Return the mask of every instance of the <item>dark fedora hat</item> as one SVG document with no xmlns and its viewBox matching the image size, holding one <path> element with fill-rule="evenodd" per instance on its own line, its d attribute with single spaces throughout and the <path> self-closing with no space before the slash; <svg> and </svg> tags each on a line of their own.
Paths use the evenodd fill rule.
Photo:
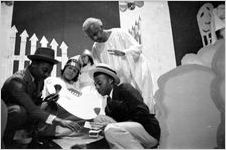
<svg viewBox="0 0 226 150">
<path fill-rule="evenodd" d="M 55 64 L 59 63 L 59 61 L 55 60 L 54 55 L 55 57 L 54 53 L 55 53 L 53 49 L 48 48 L 44 48 L 42 47 L 40 48 L 39 48 L 36 50 L 34 55 L 27 55 L 27 57 L 31 60 L 41 60 Z"/>
</svg>

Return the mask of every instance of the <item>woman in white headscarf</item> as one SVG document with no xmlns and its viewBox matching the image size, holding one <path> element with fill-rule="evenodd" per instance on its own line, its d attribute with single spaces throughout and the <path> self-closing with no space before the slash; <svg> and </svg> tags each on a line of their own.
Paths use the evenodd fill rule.
<svg viewBox="0 0 226 150">
<path fill-rule="evenodd" d="M 79 112 L 78 108 L 81 108 L 79 102 L 78 98 L 81 94 L 80 89 L 79 91 L 78 77 L 80 72 L 81 66 L 79 59 L 76 59 L 72 58 L 70 59 L 69 59 L 64 67 L 61 71 L 61 76 L 59 77 L 49 77 L 45 80 L 42 97 L 44 98 L 44 102 L 42 104 L 41 108 L 44 110 L 54 114 L 62 118 L 67 118 L 68 120 L 72 120 L 77 122 L 77 123 L 81 122 L 85 122 L 81 116 Z M 68 129 L 57 126 L 52 126 L 41 124 L 39 124 L 38 130 L 38 134 L 44 136 L 62 136 L 67 135 L 72 133 L 72 131 Z M 53 101 L 48 100 L 48 97 L 53 97 L 53 96 L 57 98 Z M 76 110 L 76 113 L 71 113 L 73 112 L 69 111 L 73 109 Z M 79 128 L 81 128 L 80 124 L 78 124 Z"/>
<path fill-rule="evenodd" d="M 90 69 L 91 71 L 94 67 L 94 63 L 91 52 L 88 50 L 86 48 L 80 57 L 80 61 L 82 65 L 80 77 L 79 75 L 79 84 L 81 89 L 85 87 L 90 86 L 94 84 L 93 80 L 89 75 Z"/>
</svg>

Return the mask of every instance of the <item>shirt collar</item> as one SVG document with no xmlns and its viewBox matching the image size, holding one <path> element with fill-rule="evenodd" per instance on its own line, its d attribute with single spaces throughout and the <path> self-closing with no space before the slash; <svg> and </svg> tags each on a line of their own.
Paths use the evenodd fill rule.
<svg viewBox="0 0 226 150">
<path fill-rule="evenodd" d="M 109 97 L 112 98 L 113 92 L 113 87 L 109 95 Z"/>
<path fill-rule="evenodd" d="M 25 69 L 27 74 L 29 75 L 27 76 L 30 76 L 32 82 L 34 82 L 35 79 L 34 78 L 31 73 L 29 69 L 29 67 L 28 67 Z"/>
<path fill-rule="evenodd" d="M 34 78 L 31 73 L 30 73 L 32 81 L 34 81 Z"/>
</svg>

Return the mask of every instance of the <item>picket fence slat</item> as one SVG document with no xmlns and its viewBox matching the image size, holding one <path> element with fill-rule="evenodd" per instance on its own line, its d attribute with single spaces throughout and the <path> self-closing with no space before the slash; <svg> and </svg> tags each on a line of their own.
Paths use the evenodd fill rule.
<svg viewBox="0 0 226 150">
<path fill-rule="evenodd" d="M 14 52 L 15 49 L 16 35 L 18 32 L 17 28 L 14 26 L 13 26 L 10 31 L 10 48 L 9 46 L 10 50 L 8 51 L 13 52 Z M 14 53 L 10 53 L 10 56 L 8 57 L 13 57 Z"/>
<path fill-rule="evenodd" d="M 31 45 L 31 49 L 30 54 L 34 54 L 37 46 L 37 43 L 38 39 L 35 33 L 34 33 L 30 39 Z"/>
<path fill-rule="evenodd" d="M 40 41 L 41 47 L 47 47 L 48 42 L 49 43 L 45 36 L 44 35 Z"/>
<path fill-rule="evenodd" d="M 62 66 L 64 66 L 66 63 L 68 59 L 67 54 L 68 48 L 67 44 L 63 41 L 60 46 L 60 47 L 62 54 L 61 60 L 58 60 L 62 62 Z"/>
</svg>

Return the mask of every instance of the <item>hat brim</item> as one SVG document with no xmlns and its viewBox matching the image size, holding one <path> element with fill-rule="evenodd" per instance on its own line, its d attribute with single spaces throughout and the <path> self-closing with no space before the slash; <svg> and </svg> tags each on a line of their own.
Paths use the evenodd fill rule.
<svg viewBox="0 0 226 150">
<path fill-rule="evenodd" d="M 90 73 L 90 77 L 93 78 L 95 77 L 93 77 L 94 73 L 95 73 L 99 72 L 102 73 L 106 74 L 112 77 L 113 77 L 115 83 L 118 84 L 120 83 L 120 81 L 119 77 L 110 71 L 107 70 L 102 68 L 95 68 L 91 70 Z"/>
<path fill-rule="evenodd" d="M 55 64 L 59 63 L 59 61 L 57 61 L 57 60 L 46 57 L 39 55 L 27 55 L 27 57 L 31 60 L 41 60 Z"/>
</svg>

